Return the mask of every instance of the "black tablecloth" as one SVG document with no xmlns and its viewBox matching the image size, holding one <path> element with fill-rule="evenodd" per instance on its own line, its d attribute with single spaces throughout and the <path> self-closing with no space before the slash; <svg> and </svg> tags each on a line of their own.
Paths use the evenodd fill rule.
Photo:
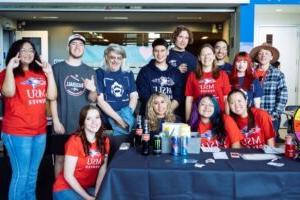
<svg viewBox="0 0 300 200">
<path fill-rule="evenodd" d="M 216 160 L 215 164 L 210 163 L 205 165 L 206 158 L 213 158 L 212 153 L 203 153 L 190 155 L 187 157 L 197 159 L 199 163 L 205 164 L 203 168 L 197 168 L 192 164 L 182 162 L 185 157 L 176 157 L 168 154 L 144 156 L 139 154 L 134 148 L 127 151 L 118 151 L 111 163 L 109 167 L 98 195 L 98 199 L 107 200 L 133 200 L 180 199 L 201 199 L 205 200 L 214 199 L 256 199 L 268 200 L 279 199 L 300 199 L 300 162 L 283 158 L 279 159 L 278 162 L 282 162 L 286 164 L 282 168 L 267 165 L 267 161 L 246 161 L 241 158 L 231 159 L 229 151 L 238 151 L 236 150 L 226 150 L 229 160 Z M 239 152 L 250 152 L 257 153 L 257 150 L 239 150 Z"/>
</svg>

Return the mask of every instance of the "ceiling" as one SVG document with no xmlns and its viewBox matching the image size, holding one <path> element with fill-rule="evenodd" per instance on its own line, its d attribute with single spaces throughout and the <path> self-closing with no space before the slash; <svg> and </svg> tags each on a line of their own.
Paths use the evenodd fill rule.
<svg viewBox="0 0 300 200">
<path fill-rule="evenodd" d="M 147 4 L 147 3 L 138 5 L 132 4 L 114 4 L 88 3 L 84 4 L 82 0 L 81 3 L 0 3 L 0 16 L 14 20 L 37 21 L 82 22 L 163 22 L 190 22 L 194 23 L 197 22 L 201 23 L 224 22 L 230 17 L 230 13 L 235 12 L 235 7 L 239 5 L 231 4 L 211 4 L 207 3 L 197 4 Z"/>
<path fill-rule="evenodd" d="M 131 22 L 197 22 L 201 23 L 224 22 L 230 17 L 230 13 L 226 12 L 213 12 L 215 13 L 201 11 L 197 12 L 165 12 L 160 10 L 153 12 L 114 12 L 104 11 L 100 12 L 82 11 L 59 12 L 55 11 L 47 12 L 34 12 L 30 11 L 26 12 L 22 11 L 6 11 L 0 13 L 1 16 L 14 20 L 21 21 L 58 21 L 62 22 L 66 21 L 71 22 Z"/>
</svg>

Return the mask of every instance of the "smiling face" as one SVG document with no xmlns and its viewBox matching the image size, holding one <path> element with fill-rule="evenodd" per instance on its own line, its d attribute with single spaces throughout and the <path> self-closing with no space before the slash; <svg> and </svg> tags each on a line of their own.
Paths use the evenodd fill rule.
<svg viewBox="0 0 300 200">
<path fill-rule="evenodd" d="M 78 40 L 74 39 L 76 40 L 71 41 L 69 44 L 69 55 L 72 57 L 77 59 L 82 57 L 84 53 L 84 50 L 85 46 L 83 42 L 84 41 Z"/>
<path fill-rule="evenodd" d="M 181 31 L 179 35 L 176 37 L 175 44 L 176 48 L 177 48 L 182 51 L 184 51 L 187 46 L 189 42 L 189 35 L 187 31 L 183 30 L 184 31 Z"/>
<path fill-rule="evenodd" d="M 224 60 L 227 55 L 228 51 L 227 49 L 227 45 L 224 41 L 220 41 L 218 42 L 217 42 L 214 49 L 215 49 L 215 53 L 217 61 L 218 60 Z"/>
<path fill-rule="evenodd" d="M 91 109 L 89 110 L 88 110 L 84 123 L 84 129 L 86 133 L 97 133 L 101 126 L 101 120 L 99 111 L 95 109 Z"/>
<path fill-rule="evenodd" d="M 214 105 L 210 98 L 208 97 L 203 97 L 200 101 L 198 107 L 198 111 L 201 117 L 205 118 L 209 118 L 208 119 L 213 115 L 214 111 Z"/>
<path fill-rule="evenodd" d="M 246 71 L 248 66 L 248 62 L 247 61 L 243 59 L 240 59 L 235 62 L 235 66 L 238 72 L 245 72 Z"/>
<path fill-rule="evenodd" d="M 200 54 L 198 57 L 199 61 L 201 62 L 204 67 L 212 67 L 213 65 L 213 64 L 215 57 L 214 53 L 212 49 L 208 47 L 205 47 L 201 49 Z"/>
<path fill-rule="evenodd" d="M 273 58 L 271 51 L 270 51 L 266 49 L 262 49 L 258 52 L 257 57 L 258 60 L 261 65 L 265 65 L 270 64 L 270 63 Z"/>
<path fill-rule="evenodd" d="M 105 57 L 106 62 L 108 67 L 110 71 L 114 72 L 120 70 L 121 67 L 123 63 L 124 57 L 123 59 L 122 55 L 117 53 L 113 51 L 110 51 Z"/>
<path fill-rule="evenodd" d="M 165 46 L 161 45 L 158 45 L 154 47 L 153 50 L 153 57 L 155 58 L 155 62 L 158 64 L 162 64 L 166 63 L 166 61 L 168 54 L 168 50 Z"/>
<path fill-rule="evenodd" d="M 231 111 L 235 114 L 239 116 L 243 117 L 247 116 L 247 102 L 244 96 L 239 92 L 234 92 L 236 93 L 232 93 L 228 98 L 229 106 Z"/>
<path fill-rule="evenodd" d="M 158 96 L 154 99 L 153 104 L 153 109 L 156 114 L 158 118 L 164 118 L 166 114 L 167 110 L 167 101 L 163 98 L 165 97 L 159 96 Z"/>
<path fill-rule="evenodd" d="M 25 43 L 24 43 L 19 52 L 19 55 L 20 61 L 23 65 L 27 65 L 27 66 L 33 62 L 34 60 L 35 52 L 31 44 L 27 42 Z"/>
</svg>

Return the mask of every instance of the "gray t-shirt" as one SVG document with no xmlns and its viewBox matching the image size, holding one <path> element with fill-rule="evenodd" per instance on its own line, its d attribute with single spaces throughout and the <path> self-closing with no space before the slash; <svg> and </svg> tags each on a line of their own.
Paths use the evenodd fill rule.
<svg viewBox="0 0 300 200">
<path fill-rule="evenodd" d="M 60 121 L 63 125 L 67 134 L 73 133 L 78 128 L 79 124 L 79 116 L 80 110 L 86 105 L 90 103 L 88 98 L 89 92 L 84 86 L 84 80 L 89 79 L 93 76 L 96 83 L 96 75 L 94 70 L 90 67 L 83 63 L 79 66 L 72 66 L 68 64 L 64 61 L 56 64 L 53 66 L 53 70 L 58 92 L 57 105 L 58 116 Z"/>
</svg>

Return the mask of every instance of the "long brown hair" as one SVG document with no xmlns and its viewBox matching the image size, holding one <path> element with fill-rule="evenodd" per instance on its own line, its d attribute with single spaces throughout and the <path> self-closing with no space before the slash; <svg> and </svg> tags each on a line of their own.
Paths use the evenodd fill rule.
<svg viewBox="0 0 300 200">
<path fill-rule="evenodd" d="M 43 72 L 42 68 L 38 65 L 36 64 L 35 60 L 41 62 L 41 60 L 36 50 L 35 46 L 31 41 L 23 39 L 22 39 L 15 41 L 10 47 L 7 55 L 6 62 L 6 66 L 8 65 L 9 61 L 19 53 L 25 43 L 27 43 L 31 45 L 33 49 L 34 53 L 34 57 L 32 62 L 29 65 L 29 69 L 37 73 L 39 73 L 43 74 Z M 13 72 L 15 77 L 20 76 L 24 76 L 24 72 L 22 68 L 22 63 L 20 62 L 19 66 L 14 69 Z"/>
<path fill-rule="evenodd" d="M 84 151 L 86 156 L 90 155 L 89 154 L 89 151 L 91 144 L 87 139 L 85 131 L 85 121 L 89 110 L 95 110 L 99 112 L 99 116 L 100 115 L 100 111 L 99 108 L 93 105 L 86 105 L 81 109 L 79 117 L 79 127 L 77 131 L 77 133 L 81 139 L 83 146 Z M 96 141 L 97 147 L 100 153 L 102 154 L 109 153 L 104 151 L 106 151 L 104 144 L 106 137 L 103 133 L 104 129 L 102 123 L 101 126 L 97 132 L 96 133 Z"/>
<path fill-rule="evenodd" d="M 203 66 L 199 58 L 198 59 L 198 61 L 197 66 L 195 70 L 195 73 L 196 77 L 198 80 L 201 79 L 201 78 L 203 74 Z M 219 77 L 220 73 L 219 69 L 214 60 L 212 68 L 212 74 L 214 79 L 217 79 Z M 211 44 L 205 43 L 207 44 L 203 44 L 200 49 L 198 56 L 199 57 L 201 53 L 201 51 L 205 48 L 209 48 L 211 49 L 213 53 L 215 53 L 214 49 Z"/>
</svg>

